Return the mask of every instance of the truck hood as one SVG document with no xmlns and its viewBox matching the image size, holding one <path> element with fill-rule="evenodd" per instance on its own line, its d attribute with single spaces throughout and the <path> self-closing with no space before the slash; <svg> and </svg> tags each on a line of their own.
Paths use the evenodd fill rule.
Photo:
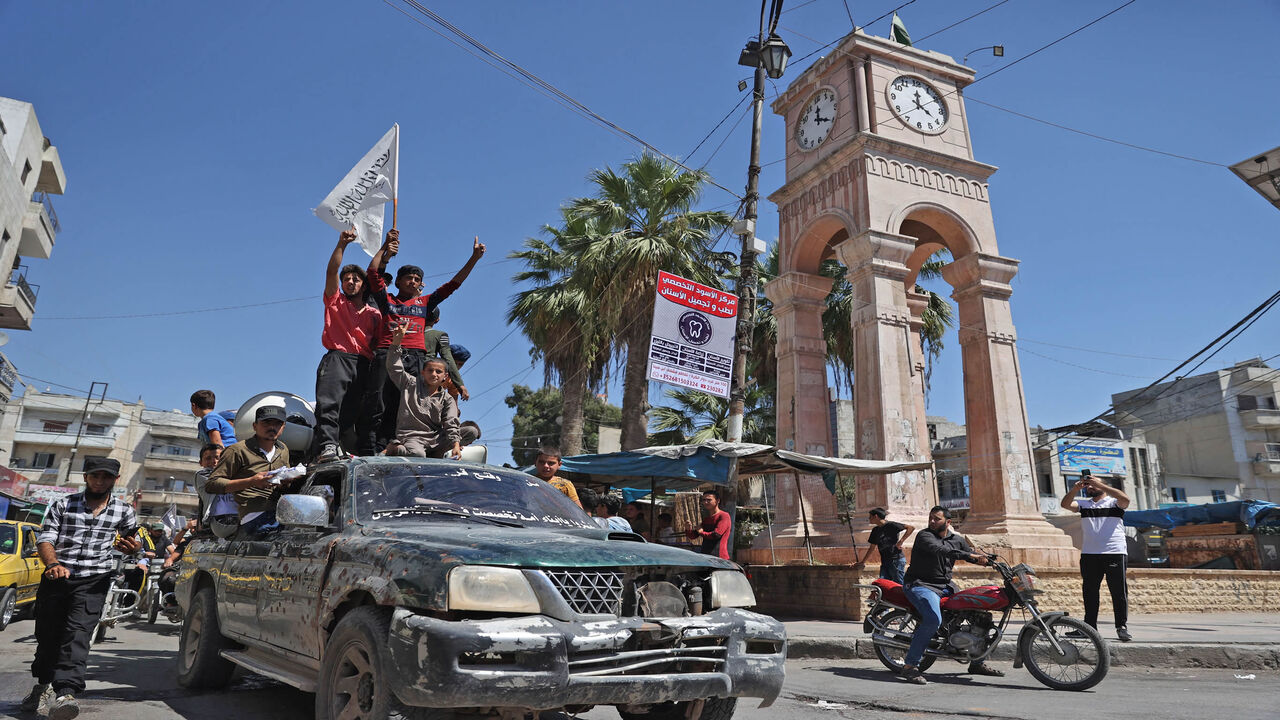
<svg viewBox="0 0 1280 720">
<path fill-rule="evenodd" d="M 737 567 L 729 561 L 679 548 L 644 542 L 639 536 L 596 529 L 510 528 L 457 520 L 419 522 L 403 521 L 374 521 L 364 526 L 365 541 L 393 545 L 398 553 L 417 555 L 425 560 L 431 558 L 443 565 L 472 564 L 535 568 L 655 566 L 703 567 L 718 569 L 731 569 Z"/>
</svg>

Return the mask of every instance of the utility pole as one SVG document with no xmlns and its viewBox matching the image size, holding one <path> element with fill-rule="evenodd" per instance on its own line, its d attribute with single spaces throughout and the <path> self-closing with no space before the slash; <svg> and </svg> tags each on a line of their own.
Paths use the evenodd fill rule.
<svg viewBox="0 0 1280 720">
<path fill-rule="evenodd" d="M 727 440 L 739 443 L 742 439 L 745 407 L 746 365 L 751 349 L 757 285 L 755 269 L 756 257 L 765 251 L 765 246 L 755 235 L 759 196 L 758 185 L 760 170 L 759 160 L 766 75 L 775 79 L 782 76 L 791 51 L 773 31 L 781 14 L 782 0 L 762 0 L 760 27 L 757 38 L 749 41 L 737 64 L 754 67 L 751 146 L 743 218 L 734 225 L 734 232 L 741 237 L 740 270 L 736 286 L 738 301 L 734 368 L 731 380 Z"/>
<path fill-rule="evenodd" d="M 69 481 L 69 477 L 77 455 L 79 443 L 83 433 L 84 426 L 87 420 L 90 404 L 93 399 L 96 387 L 101 386 L 100 395 L 98 402 L 101 403 L 105 400 L 105 394 L 108 384 L 104 382 L 97 381 L 93 381 L 86 398 L 86 403 L 78 424 L 76 437 L 72 447 L 66 473 L 62 479 L 61 485 L 65 485 Z"/>
</svg>

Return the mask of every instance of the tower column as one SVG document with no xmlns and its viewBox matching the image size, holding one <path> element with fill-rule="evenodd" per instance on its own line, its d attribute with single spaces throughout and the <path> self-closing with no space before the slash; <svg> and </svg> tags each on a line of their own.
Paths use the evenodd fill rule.
<svg viewBox="0 0 1280 720">
<path fill-rule="evenodd" d="M 777 378 L 776 421 L 777 445 L 807 454 L 827 455 L 831 447 L 828 395 L 826 377 L 826 345 L 822 321 L 826 298 L 833 284 L 833 279 L 817 274 L 794 271 L 783 274 L 766 284 L 765 292 L 773 303 L 777 327 Z M 807 519 L 808 536 L 813 546 L 830 546 L 837 543 L 839 528 L 835 499 L 819 476 L 809 474 L 791 475 L 776 475 L 774 542 L 778 547 L 795 547 L 804 544 Z M 767 547 L 768 540 L 763 534 L 755 540 L 755 547 Z"/>
<path fill-rule="evenodd" d="M 974 252 L 944 267 L 943 276 L 955 289 L 953 297 L 958 303 L 959 337 L 962 355 L 970 484 L 970 510 L 961 530 L 976 547 L 997 548 L 1002 555 L 1037 566 L 1069 567 L 1075 562 L 1075 552 L 1068 536 L 1047 522 L 1040 511 L 1022 383 L 1009 301 L 1012 291 L 1009 283 L 1017 271 L 1017 260 Z"/>
<path fill-rule="evenodd" d="M 855 303 L 852 320 L 855 343 L 855 408 L 857 457 L 865 459 L 919 461 L 931 458 L 923 413 L 923 360 L 920 353 L 918 317 L 923 311 L 918 295 L 909 302 L 904 282 L 909 273 L 905 263 L 915 247 L 915 238 L 870 229 L 841 243 L 836 249 L 847 268 Z M 929 509 L 938 501 L 933 471 L 908 471 L 888 475 L 858 476 L 854 523 L 854 531 L 868 532 L 867 511 L 875 507 L 884 507 L 897 519 L 922 528 Z"/>
</svg>

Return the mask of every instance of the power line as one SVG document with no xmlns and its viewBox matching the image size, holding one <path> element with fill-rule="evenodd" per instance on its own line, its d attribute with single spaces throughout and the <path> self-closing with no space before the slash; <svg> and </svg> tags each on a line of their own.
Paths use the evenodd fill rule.
<svg viewBox="0 0 1280 720">
<path fill-rule="evenodd" d="M 638 144 L 680 167 L 692 172 L 696 171 L 638 136 L 595 112 L 576 99 L 522 66 L 506 58 L 425 6 L 416 0 L 400 0 L 448 32 L 516 74 L 515 78 L 524 84 L 551 96 L 572 111 L 585 118 L 626 139 Z M 741 198 L 739 194 L 707 178 L 707 183 L 732 195 Z M 401 10 L 389 0 L 383 1 L 394 9 Z M 423 25 L 439 35 L 434 27 Z"/>
</svg>

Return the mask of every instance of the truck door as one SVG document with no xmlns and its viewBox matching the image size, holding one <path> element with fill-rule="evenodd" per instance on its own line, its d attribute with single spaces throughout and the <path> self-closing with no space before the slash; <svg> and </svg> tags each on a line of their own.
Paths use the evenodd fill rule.
<svg viewBox="0 0 1280 720">
<path fill-rule="evenodd" d="M 271 539 L 233 539 L 228 543 L 223 571 L 223 603 L 225 611 L 222 615 L 224 628 L 230 633 L 256 639 L 261 636 L 257 615 L 258 596 L 267 559 L 272 547 Z"/>
</svg>

